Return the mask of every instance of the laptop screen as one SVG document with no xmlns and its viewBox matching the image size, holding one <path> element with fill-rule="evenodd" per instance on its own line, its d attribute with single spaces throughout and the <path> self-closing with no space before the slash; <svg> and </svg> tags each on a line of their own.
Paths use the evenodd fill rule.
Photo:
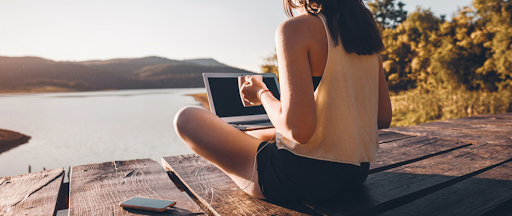
<svg viewBox="0 0 512 216">
<path fill-rule="evenodd" d="M 256 115 L 267 114 L 262 106 L 244 107 L 241 101 L 238 85 L 238 77 L 208 77 L 208 80 L 210 87 L 211 94 L 215 108 L 215 113 L 220 117 L 242 116 L 251 115 Z M 280 99 L 278 88 L 275 81 L 273 77 L 264 77 L 263 81 L 278 100 Z"/>
</svg>

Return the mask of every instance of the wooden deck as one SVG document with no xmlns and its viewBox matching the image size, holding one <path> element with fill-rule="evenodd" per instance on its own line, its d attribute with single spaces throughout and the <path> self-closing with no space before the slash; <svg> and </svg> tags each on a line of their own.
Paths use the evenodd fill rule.
<svg viewBox="0 0 512 216">
<path fill-rule="evenodd" d="M 376 163 L 371 164 L 370 176 L 361 189 L 356 193 L 344 196 L 330 202 L 312 205 L 281 206 L 251 197 L 239 191 L 218 190 L 236 187 L 235 183 L 215 166 L 197 155 L 188 155 L 163 158 L 163 163 L 178 184 L 205 209 L 212 215 L 392 215 L 489 215 L 512 214 L 512 113 L 499 115 L 486 115 L 431 123 L 414 126 L 392 128 L 379 131 L 380 145 Z"/>
<path fill-rule="evenodd" d="M 60 210 L 67 211 L 69 215 L 271 215 L 512 215 L 512 113 L 496 115 L 486 115 L 436 122 L 413 126 L 392 128 L 379 131 L 380 147 L 376 162 L 371 165 L 370 176 L 361 189 L 353 194 L 345 195 L 329 202 L 312 205 L 279 205 L 251 197 L 238 190 L 223 190 L 236 187 L 235 183 L 213 164 L 194 154 L 162 158 L 162 165 L 150 159 L 141 159 L 125 161 L 116 161 L 72 167 L 69 183 L 63 183 L 64 169 L 56 169 L 10 177 L 0 177 L 0 215 L 54 215 Z M 134 196 L 152 198 L 176 200 L 178 204 L 162 213 L 120 208 L 118 203 Z"/>
</svg>

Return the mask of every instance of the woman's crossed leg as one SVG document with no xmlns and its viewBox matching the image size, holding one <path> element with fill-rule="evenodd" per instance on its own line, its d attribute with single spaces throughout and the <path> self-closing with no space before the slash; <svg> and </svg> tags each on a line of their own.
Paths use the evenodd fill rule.
<svg viewBox="0 0 512 216">
<path fill-rule="evenodd" d="M 204 109 L 191 107 L 187 107 L 178 112 L 174 120 L 174 125 L 177 133 L 190 149 L 211 162 L 215 164 L 222 170 L 241 188 L 247 193 L 258 198 L 264 198 L 258 183 L 258 174 L 255 168 L 255 158 L 259 144 L 263 141 L 238 130 L 228 124 L 212 113 Z"/>
</svg>

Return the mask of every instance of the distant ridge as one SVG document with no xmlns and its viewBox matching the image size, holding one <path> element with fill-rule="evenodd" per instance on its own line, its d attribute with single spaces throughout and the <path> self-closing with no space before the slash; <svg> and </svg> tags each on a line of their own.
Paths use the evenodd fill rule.
<svg viewBox="0 0 512 216">
<path fill-rule="evenodd" d="M 78 61 L 78 63 L 89 65 L 107 64 L 112 63 L 122 63 L 135 62 L 151 64 L 159 64 L 173 62 L 180 62 L 178 61 L 160 57 L 156 56 L 147 56 L 149 57 L 135 58 L 121 58 L 105 60 L 96 60 L 82 61 Z"/>
<path fill-rule="evenodd" d="M 198 59 L 194 59 L 184 60 L 181 62 L 188 62 L 193 63 L 204 66 L 217 66 L 230 67 L 217 61 L 211 58 L 200 58 Z"/>
<path fill-rule="evenodd" d="M 69 91 L 81 91 L 119 89 L 177 88 L 204 87 L 201 74 L 205 72 L 246 73 L 252 72 L 228 66 L 210 58 L 192 59 L 180 61 L 154 56 L 139 58 L 124 58 L 105 60 L 96 60 L 76 62 L 59 62 L 37 57 L 0 57 L 0 92 L 46 92 Z"/>
</svg>

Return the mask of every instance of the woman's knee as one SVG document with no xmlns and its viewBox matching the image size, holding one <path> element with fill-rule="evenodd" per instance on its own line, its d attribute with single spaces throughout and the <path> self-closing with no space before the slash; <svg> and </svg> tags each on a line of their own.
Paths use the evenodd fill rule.
<svg viewBox="0 0 512 216">
<path fill-rule="evenodd" d="M 199 115 L 201 111 L 204 111 L 202 109 L 194 107 L 185 107 L 178 111 L 174 119 L 174 126 L 176 131 L 179 135 L 183 135 L 187 133 L 189 131 L 194 128 L 194 125 L 197 120 Z"/>
</svg>

